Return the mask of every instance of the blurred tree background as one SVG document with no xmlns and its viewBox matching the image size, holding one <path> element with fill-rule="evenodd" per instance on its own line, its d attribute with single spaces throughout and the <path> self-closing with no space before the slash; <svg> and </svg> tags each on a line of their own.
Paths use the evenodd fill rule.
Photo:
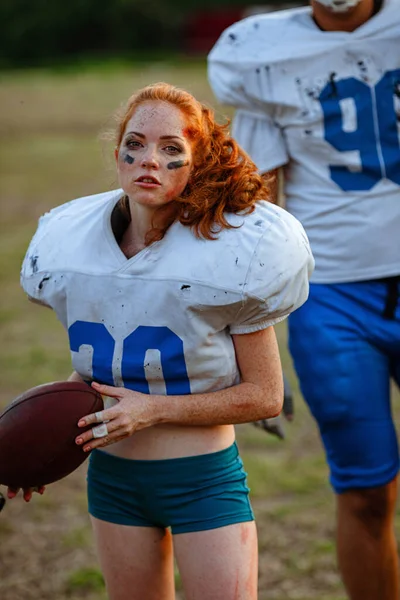
<svg viewBox="0 0 400 600">
<path fill-rule="evenodd" d="M 131 57 L 150 56 L 156 52 L 183 53 L 196 49 L 205 53 L 225 27 L 246 15 L 246 9 L 261 11 L 302 4 L 301 0 L 290 3 L 284 0 L 271 0 L 262 6 L 254 6 L 254 0 L 70 0 L 62 2 L 51 0 L 0 0 L 0 68 L 46 65 L 69 61 L 83 57 L 102 58 L 106 56 Z M 199 34 L 203 36 L 204 42 L 193 45 L 194 38 Z"/>
</svg>

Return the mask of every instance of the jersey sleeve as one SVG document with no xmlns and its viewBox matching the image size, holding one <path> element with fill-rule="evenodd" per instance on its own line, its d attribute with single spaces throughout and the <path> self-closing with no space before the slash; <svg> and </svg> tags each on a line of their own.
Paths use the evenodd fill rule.
<svg viewBox="0 0 400 600">
<path fill-rule="evenodd" d="M 268 115 L 264 112 L 240 109 L 236 111 L 233 121 L 232 135 L 242 148 L 249 154 L 261 173 L 264 173 L 281 166 L 287 163 L 289 159 L 284 140 L 281 130 Z"/>
<path fill-rule="evenodd" d="M 249 94 L 249 88 L 246 84 L 246 51 L 252 32 L 247 19 L 236 23 L 224 31 L 208 55 L 208 79 L 214 94 L 220 102 L 237 108 L 252 110 L 263 107 L 263 103 L 253 95 Z M 240 39 L 240 45 L 237 44 Z"/>
<path fill-rule="evenodd" d="M 29 245 L 24 259 L 22 264 L 20 276 L 20 284 L 30 300 L 34 302 L 52 308 L 45 292 L 47 286 L 44 284 L 49 280 L 50 274 L 40 268 L 40 257 L 41 249 L 46 242 L 45 241 L 48 223 L 51 213 L 48 213 L 39 219 L 38 227 Z"/>
<path fill-rule="evenodd" d="M 250 47 L 252 39 L 251 18 L 235 24 L 224 32 L 210 53 L 208 59 L 208 76 L 211 87 L 219 102 L 237 108 L 233 123 L 232 135 L 251 157 L 261 172 L 265 172 L 288 163 L 288 155 L 283 134 L 275 119 L 273 103 L 269 101 L 271 94 L 271 83 L 268 75 L 259 80 L 258 73 L 259 69 L 250 68 L 246 61 L 246 55 L 251 52 Z"/>
<path fill-rule="evenodd" d="M 122 190 L 118 189 L 94 195 L 77 198 L 53 208 L 42 216 L 39 220 L 37 229 L 31 240 L 21 267 L 20 280 L 21 286 L 31 300 L 40 304 L 54 308 L 59 305 L 63 296 L 66 279 L 63 274 L 86 263 L 87 255 L 81 254 L 87 246 L 82 242 L 91 236 L 93 231 L 98 231 L 99 223 L 103 222 L 103 214 L 111 202 L 116 202 L 121 196 Z M 82 245 L 77 244 L 80 239 Z"/>
<path fill-rule="evenodd" d="M 307 236 L 300 222 L 281 208 L 279 214 L 270 228 L 266 230 L 261 238 L 253 255 L 244 285 L 243 305 L 230 327 L 230 334 L 245 334 L 265 329 L 280 322 L 305 302 L 308 297 L 309 287 L 309 279 L 314 268 L 314 261 Z"/>
</svg>

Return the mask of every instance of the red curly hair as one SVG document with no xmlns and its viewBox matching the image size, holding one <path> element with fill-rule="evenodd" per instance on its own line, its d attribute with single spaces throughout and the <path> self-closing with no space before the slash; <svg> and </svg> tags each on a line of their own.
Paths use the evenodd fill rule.
<svg viewBox="0 0 400 600">
<path fill-rule="evenodd" d="M 256 202 L 268 199 L 269 193 L 268 183 L 259 175 L 256 166 L 250 158 L 229 135 L 229 121 L 221 125 L 215 121 L 214 111 L 198 101 L 187 91 L 166 83 L 157 83 L 145 87 L 130 97 L 124 110 L 117 115 L 116 146 L 120 147 L 127 124 L 138 106 L 149 101 L 167 102 L 179 108 L 184 115 L 187 125 L 185 132 L 192 145 L 193 157 L 193 167 L 187 186 L 181 195 L 168 205 L 166 224 L 162 229 L 153 228 L 146 238 L 147 245 L 162 238 L 170 225 L 177 220 L 193 229 L 196 235 L 208 239 L 213 239 L 221 229 L 233 227 L 227 221 L 225 213 L 251 213 L 254 209 Z M 128 197 L 123 200 L 123 208 L 129 213 Z M 162 206 L 157 212 L 165 210 Z"/>
</svg>

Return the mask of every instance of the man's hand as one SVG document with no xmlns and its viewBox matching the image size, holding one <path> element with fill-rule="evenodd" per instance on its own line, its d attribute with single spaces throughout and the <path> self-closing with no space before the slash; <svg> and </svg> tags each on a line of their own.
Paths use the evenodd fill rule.
<svg viewBox="0 0 400 600">
<path fill-rule="evenodd" d="M 261 428 L 268 433 L 275 435 L 281 439 L 285 439 L 285 435 L 282 417 L 280 415 L 270 419 L 264 419 L 253 423 L 254 426 Z M 294 417 L 294 411 L 293 396 L 291 388 L 287 378 L 283 374 L 284 386 L 284 393 L 283 414 L 288 421 L 292 421 Z"/>
</svg>

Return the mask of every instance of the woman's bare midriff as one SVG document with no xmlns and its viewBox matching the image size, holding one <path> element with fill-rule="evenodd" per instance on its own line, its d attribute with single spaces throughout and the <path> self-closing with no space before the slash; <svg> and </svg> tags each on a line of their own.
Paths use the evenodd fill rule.
<svg viewBox="0 0 400 600">
<path fill-rule="evenodd" d="M 190 456 L 212 453 L 222 450 L 232 445 L 235 439 L 235 431 L 233 425 L 193 427 L 184 427 L 163 424 L 144 429 L 121 441 L 107 446 L 104 451 L 120 457 L 139 460 L 157 460 Z"/>
</svg>

